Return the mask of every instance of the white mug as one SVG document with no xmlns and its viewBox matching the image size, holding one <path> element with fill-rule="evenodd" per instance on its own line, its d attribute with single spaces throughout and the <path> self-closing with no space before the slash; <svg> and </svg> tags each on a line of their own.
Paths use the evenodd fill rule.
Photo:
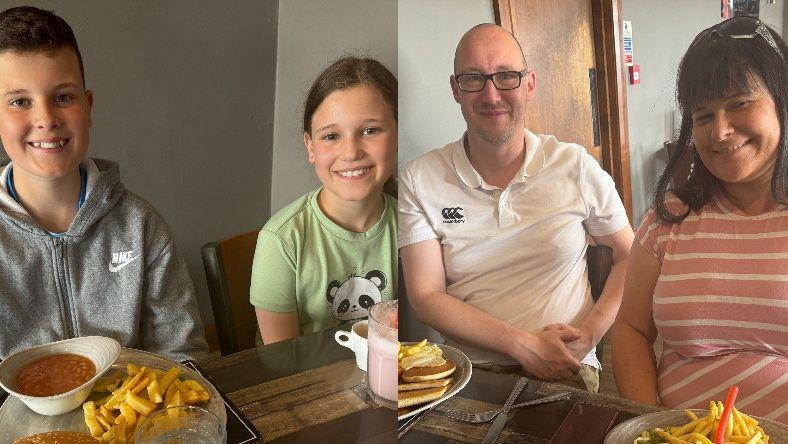
<svg viewBox="0 0 788 444">
<path fill-rule="evenodd" d="M 335 333 L 335 340 L 341 345 L 350 349 L 355 353 L 356 359 L 356 363 L 359 369 L 367 371 L 367 355 L 368 347 L 367 342 L 368 320 L 362 320 L 353 324 L 350 331 L 346 331 L 340 330 Z"/>
</svg>

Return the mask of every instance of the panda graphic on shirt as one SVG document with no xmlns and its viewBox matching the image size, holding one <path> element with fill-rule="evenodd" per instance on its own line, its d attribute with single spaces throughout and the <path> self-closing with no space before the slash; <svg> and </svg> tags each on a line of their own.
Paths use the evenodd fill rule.
<svg viewBox="0 0 788 444">
<path fill-rule="evenodd" d="M 371 270 L 363 276 L 352 274 L 343 281 L 333 280 L 328 284 L 326 295 L 334 318 L 340 321 L 346 321 L 367 318 L 370 307 L 383 300 L 383 292 L 387 284 L 387 279 L 384 273 L 378 270 Z"/>
</svg>

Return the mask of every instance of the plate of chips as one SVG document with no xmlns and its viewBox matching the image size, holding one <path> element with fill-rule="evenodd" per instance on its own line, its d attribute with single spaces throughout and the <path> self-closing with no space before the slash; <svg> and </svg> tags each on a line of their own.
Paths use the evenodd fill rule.
<svg viewBox="0 0 788 444">
<path fill-rule="evenodd" d="M 462 352 L 452 347 L 441 344 L 432 344 L 424 340 L 418 343 L 403 343 L 399 345 L 398 356 L 398 420 L 406 419 L 422 411 L 430 408 L 453 396 L 465 387 L 470 379 L 472 371 L 472 366 L 468 357 Z"/>
<path fill-rule="evenodd" d="M 606 438 L 603 444 L 644 444 L 714 442 L 714 438 L 722 411 L 722 403 L 711 401 L 709 410 L 669 410 L 636 417 L 624 422 L 613 428 Z M 730 429 L 724 442 L 751 443 L 779 443 L 788 442 L 788 426 L 763 418 L 753 417 L 733 409 L 730 421 Z"/>
<path fill-rule="evenodd" d="M 216 388 L 197 372 L 164 357 L 143 351 L 124 348 L 112 368 L 95 385 L 92 394 L 80 408 L 60 416 L 46 416 L 35 413 L 14 397 L 9 397 L 0 408 L 0 442 L 9 443 L 32 434 L 54 431 L 74 431 L 88 433 L 98 437 L 105 435 L 105 442 L 122 442 L 122 439 L 111 439 L 109 435 L 120 434 L 118 426 L 124 422 L 123 430 L 126 437 L 130 436 L 142 416 L 169 405 L 186 404 L 199 406 L 215 414 L 225 423 L 227 419 L 224 403 Z"/>
</svg>

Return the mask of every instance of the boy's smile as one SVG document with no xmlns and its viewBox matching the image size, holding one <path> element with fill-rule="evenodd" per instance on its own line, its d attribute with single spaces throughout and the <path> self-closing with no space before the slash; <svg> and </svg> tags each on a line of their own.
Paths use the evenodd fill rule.
<svg viewBox="0 0 788 444">
<path fill-rule="evenodd" d="M 50 54 L 41 52 L 22 53 L 7 51 L 0 53 L 0 140 L 13 163 L 15 180 L 56 180 L 79 174 L 78 166 L 85 156 L 89 145 L 90 113 L 92 106 L 92 92 L 84 90 L 77 57 L 73 50 L 67 47 Z"/>
</svg>

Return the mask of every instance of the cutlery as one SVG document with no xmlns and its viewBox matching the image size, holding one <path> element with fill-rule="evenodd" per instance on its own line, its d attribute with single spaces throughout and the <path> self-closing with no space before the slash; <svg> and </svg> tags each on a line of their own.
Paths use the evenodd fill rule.
<svg viewBox="0 0 788 444">
<path fill-rule="evenodd" d="M 463 422 L 472 423 L 482 423 L 487 422 L 493 419 L 499 414 L 503 412 L 503 409 L 499 409 L 476 413 L 452 411 L 454 410 L 448 410 L 441 412 L 451 419 Z M 570 398 L 571 392 L 561 392 L 555 394 L 524 402 L 512 405 L 509 410 L 512 410 L 518 408 L 542 404 Z"/>
<path fill-rule="evenodd" d="M 414 427 L 416 423 L 433 410 L 437 406 L 433 406 L 405 420 L 401 427 L 398 428 L 398 440 L 402 438 L 408 431 Z"/>
<path fill-rule="evenodd" d="M 517 381 L 513 389 L 505 403 L 502 409 L 502 415 L 498 415 L 482 441 L 482 444 L 493 444 L 497 439 L 508 420 L 508 412 L 528 382 L 528 378 L 524 377 L 520 377 Z"/>
</svg>

